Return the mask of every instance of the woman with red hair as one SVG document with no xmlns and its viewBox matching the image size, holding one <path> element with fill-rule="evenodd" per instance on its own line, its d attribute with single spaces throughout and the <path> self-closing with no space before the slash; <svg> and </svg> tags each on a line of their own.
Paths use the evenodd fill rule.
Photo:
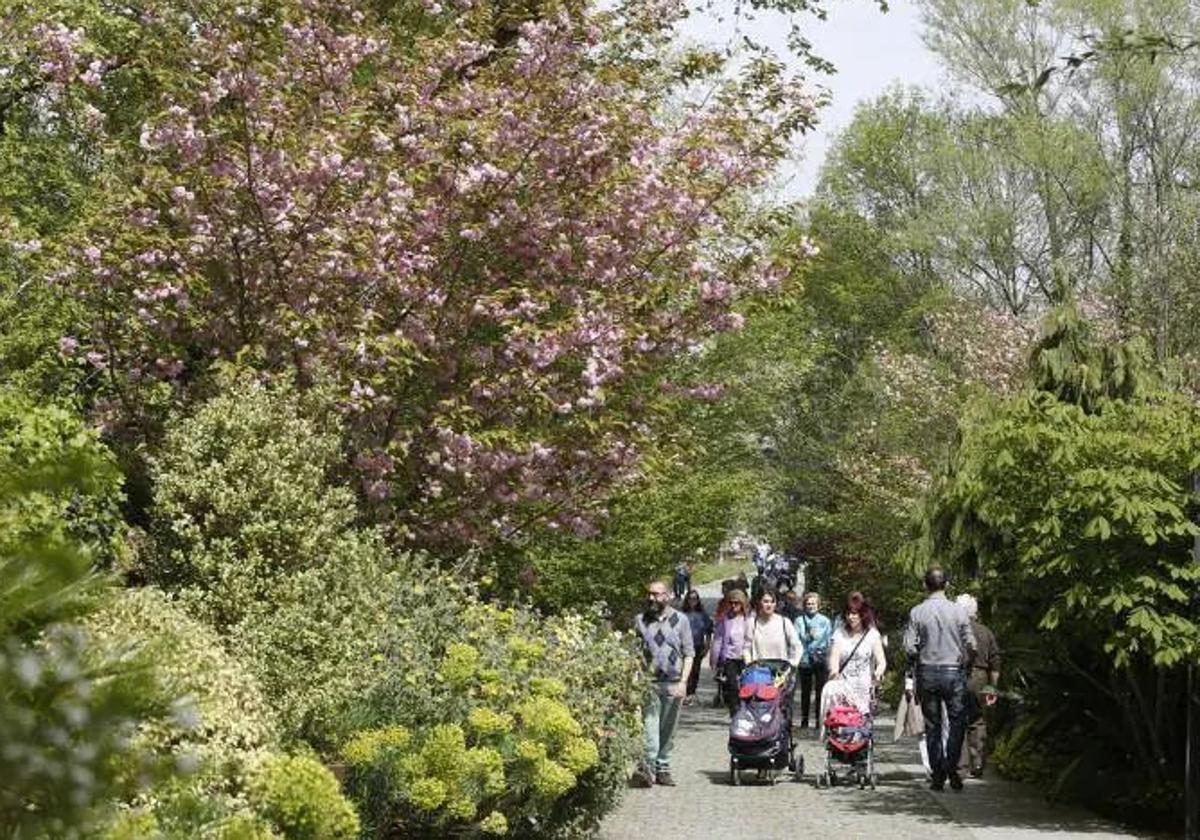
<svg viewBox="0 0 1200 840">
<path fill-rule="evenodd" d="M 844 680 L 847 688 L 851 689 L 859 701 L 857 705 L 866 712 L 870 710 L 873 687 L 882 679 L 886 669 L 886 657 L 873 609 L 868 599 L 856 591 L 849 594 L 839 623 L 834 633 L 832 647 L 829 658 L 829 681 Z"/>
</svg>

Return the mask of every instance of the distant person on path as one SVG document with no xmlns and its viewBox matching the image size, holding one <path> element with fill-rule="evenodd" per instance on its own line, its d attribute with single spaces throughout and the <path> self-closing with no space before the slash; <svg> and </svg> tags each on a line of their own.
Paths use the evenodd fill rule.
<svg viewBox="0 0 1200 840">
<path fill-rule="evenodd" d="M 871 713 L 874 688 L 886 673 L 886 656 L 870 602 L 859 592 L 851 592 L 847 597 L 839 625 L 834 632 L 828 663 L 830 681 L 842 679 L 853 691 L 860 709 L 866 713 Z"/>
<path fill-rule="evenodd" d="M 689 620 L 694 648 L 694 659 L 688 675 L 684 705 L 693 705 L 697 689 L 703 656 L 709 650 L 714 627 L 712 619 L 705 612 L 699 591 L 691 589 L 685 597 L 682 610 Z"/>
<path fill-rule="evenodd" d="M 799 666 L 800 710 L 800 728 L 808 728 L 812 699 L 815 695 L 818 718 L 821 693 L 827 677 L 828 657 L 832 643 L 833 627 L 829 618 L 820 613 L 820 601 L 817 593 L 809 592 L 804 595 L 802 611 L 794 623 L 802 650 Z"/>
<path fill-rule="evenodd" d="M 926 744 L 933 772 L 931 790 L 942 791 L 948 778 L 953 790 L 961 790 L 963 782 L 958 770 L 966 723 L 966 685 L 965 670 L 975 653 L 976 643 L 968 617 L 963 609 L 945 597 L 946 575 L 942 569 L 933 567 L 926 572 L 924 580 L 927 596 L 923 602 L 912 609 L 904 636 L 905 648 L 911 661 L 915 662 L 916 684 L 924 718 Z M 945 745 L 942 740 L 943 703 L 949 723 Z"/>
<path fill-rule="evenodd" d="M 995 704 L 997 700 L 995 689 L 999 682 L 1001 654 L 994 632 L 977 620 L 978 603 L 972 595 L 964 593 L 957 597 L 955 603 L 962 607 L 968 617 L 976 644 L 976 649 L 967 680 L 967 688 L 974 700 L 973 719 L 968 721 L 963 747 L 958 765 L 959 774 L 969 773 L 972 778 L 982 777 L 985 760 L 986 730 L 985 712 L 987 708 Z"/>
<path fill-rule="evenodd" d="M 691 586 L 691 572 L 690 565 L 685 561 L 680 561 L 675 568 L 673 586 L 673 594 L 676 601 L 681 601 L 688 590 Z"/>
<path fill-rule="evenodd" d="M 744 590 L 732 588 L 726 597 L 729 608 L 715 628 L 710 658 L 710 667 L 722 674 L 725 700 L 730 716 L 736 711 L 739 679 L 744 666 L 743 652 L 747 648 L 750 635 L 750 620 L 747 615 L 748 600 Z"/>
<path fill-rule="evenodd" d="M 782 604 L 778 608 L 779 613 L 786 619 L 793 622 L 800 616 L 802 611 L 800 594 L 789 588 L 784 596 Z"/>
<path fill-rule="evenodd" d="M 647 586 L 647 608 L 635 619 L 635 626 L 642 638 L 644 655 L 653 672 L 653 692 L 643 707 L 644 745 L 644 763 L 634 776 L 634 783 L 645 788 L 657 784 L 672 787 L 675 783 L 670 773 L 670 757 L 681 705 L 686 693 L 686 680 L 694 658 L 694 649 L 690 624 L 686 617 L 669 605 L 670 593 L 664 581 L 654 581 Z"/>
<path fill-rule="evenodd" d="M 759 596 L 754 617 L 750 624 L 750 633 L 749 644 L 743 649 L 743 659 L 747 663 L 757 660 L 766 659 L 787 660 L 794 669 L 799 663 L 801 651 L 794 624 L 775 612 L 776 606 L 776 594 L 770 589 L 763 591 Z"/>
</svg>

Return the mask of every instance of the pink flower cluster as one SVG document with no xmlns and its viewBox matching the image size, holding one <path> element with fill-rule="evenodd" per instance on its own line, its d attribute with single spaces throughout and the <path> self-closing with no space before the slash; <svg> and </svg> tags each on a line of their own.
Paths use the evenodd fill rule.
<svg viewBox="0 0 1200 840">
<path fill-rule="evenodd" d="M 670 120 L 663 107 L 676 92 L 668 63 L 632 63 L 627 57 L 666 37 L 683 4 L 633 2 L 603 11 L 569 1 L 542 19 L 521 25 L 512 44 L 495 43 L 490 17 L 466 3 L 439 5 L 436 27 L 403 34 L 370 11 L 330 0 L 284 0 L 271 6 L 279 26 L 253 25 L 257 6 L 198 28 L 155 115 L 144 125 L 129 184 L 83 243 L 76 288 L 106 316 L 95 328 L 97 348 L 132 380 L 170 379 L 185 387 L 211 363 L 256 347 L 265 365 L 332 379 L 341 392 L 364 494 L 424 543 L 481 543 L 518 536 L 535 521 L 587 534 L 597 502 L 636 465 L 643 439 L 654 431 L 641 423 L 639 391 L 664 362 L 712 333 L 742 327 L 738 305 L 747 295 L 778 289 L 786 273 L 762 244 L 735 235 L 739 196 L 767 179 L 795 133 L 812 125 L 812 99 L 778 67 L 760 65 L 704 103 L 677 97 Z M 698 385 L 679 392 L 691 398 L 717 399 L 720 386 Z"/>
</svg>

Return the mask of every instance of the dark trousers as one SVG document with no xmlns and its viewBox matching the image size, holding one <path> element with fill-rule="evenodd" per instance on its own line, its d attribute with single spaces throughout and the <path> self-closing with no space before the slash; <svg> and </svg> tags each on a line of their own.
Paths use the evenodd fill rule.
<svg viewBox="0 0 1200 840">
<path fill-rule="evenodd" d="M 961 754 L 966 726 L 966 678 L 961 668 L 922 666 L 917 671 L 917 686 L 925 723 L 925 737 L 930 764 L 935 780 L 944 780 L 951 772 L 956 774 Z M 943 750 L 942 735 L 942 708 L 944 703 L 949 723 L 948 736 Z"/>
<path fill-rule="evenodd" d="M 673 595 L 678 600 L 682 600 L 686 594 L 690 587 L 690 576 L 676 573 L 673 583 Z"/>
<path fill-rule="evenodd" d="M 799 671 L 800 715 L 801 725 L 807 725 L 810 715 L 810 710 L 815 691 L 815 699 L 816 711 L 813 719 L 820 724 L 820 699 L 827 675 L 827 670 L 823 662 L 814 667 L 807 668 L 801 667 Z"/>
<path fill-rule="evenodd" d="M 698 683 L 700 676 L 701 665 L 704 655 L 708 649 L 702 646 L 695 649 L 695 654 L 691 669 L 688 675 L 686 685 L 686 692 L 687 696 L 691 696 L 695 695 L 698 687 Z"/>
<path fill-rule="evenodd" d="M 744 661 L 739 660 L 723 660 L 721 666 L 725 675 L 725 700 L 731 716 L 736 710 L 738 702 L 739 679 L 744 667 Z"/>
</svg>

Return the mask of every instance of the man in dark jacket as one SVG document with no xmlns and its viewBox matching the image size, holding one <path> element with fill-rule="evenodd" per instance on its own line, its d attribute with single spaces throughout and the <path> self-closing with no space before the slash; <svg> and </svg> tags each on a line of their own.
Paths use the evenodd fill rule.
<svg viewBox="0 0 1200 840">
<path fill-rule="evenodd" d="M 974 778 L 982 777 L 986 736 L 985 716 L 987 707 L 995 704 L 997 697 L 995 690 L 1000 678 L 1000 650 L 993 632 L 977 620 L 978 604 L 973 596 L 964 593 L 956 598 L 956 604 L 963 608 L 969 619 L 976 642 L 976 651 L 967 680 L 967 689 L 974 701 L 972 712 L 974 719 L 968 721 L 963 748 L 958 765 L 959 775 L 968 774 Z"/>
</svg>

